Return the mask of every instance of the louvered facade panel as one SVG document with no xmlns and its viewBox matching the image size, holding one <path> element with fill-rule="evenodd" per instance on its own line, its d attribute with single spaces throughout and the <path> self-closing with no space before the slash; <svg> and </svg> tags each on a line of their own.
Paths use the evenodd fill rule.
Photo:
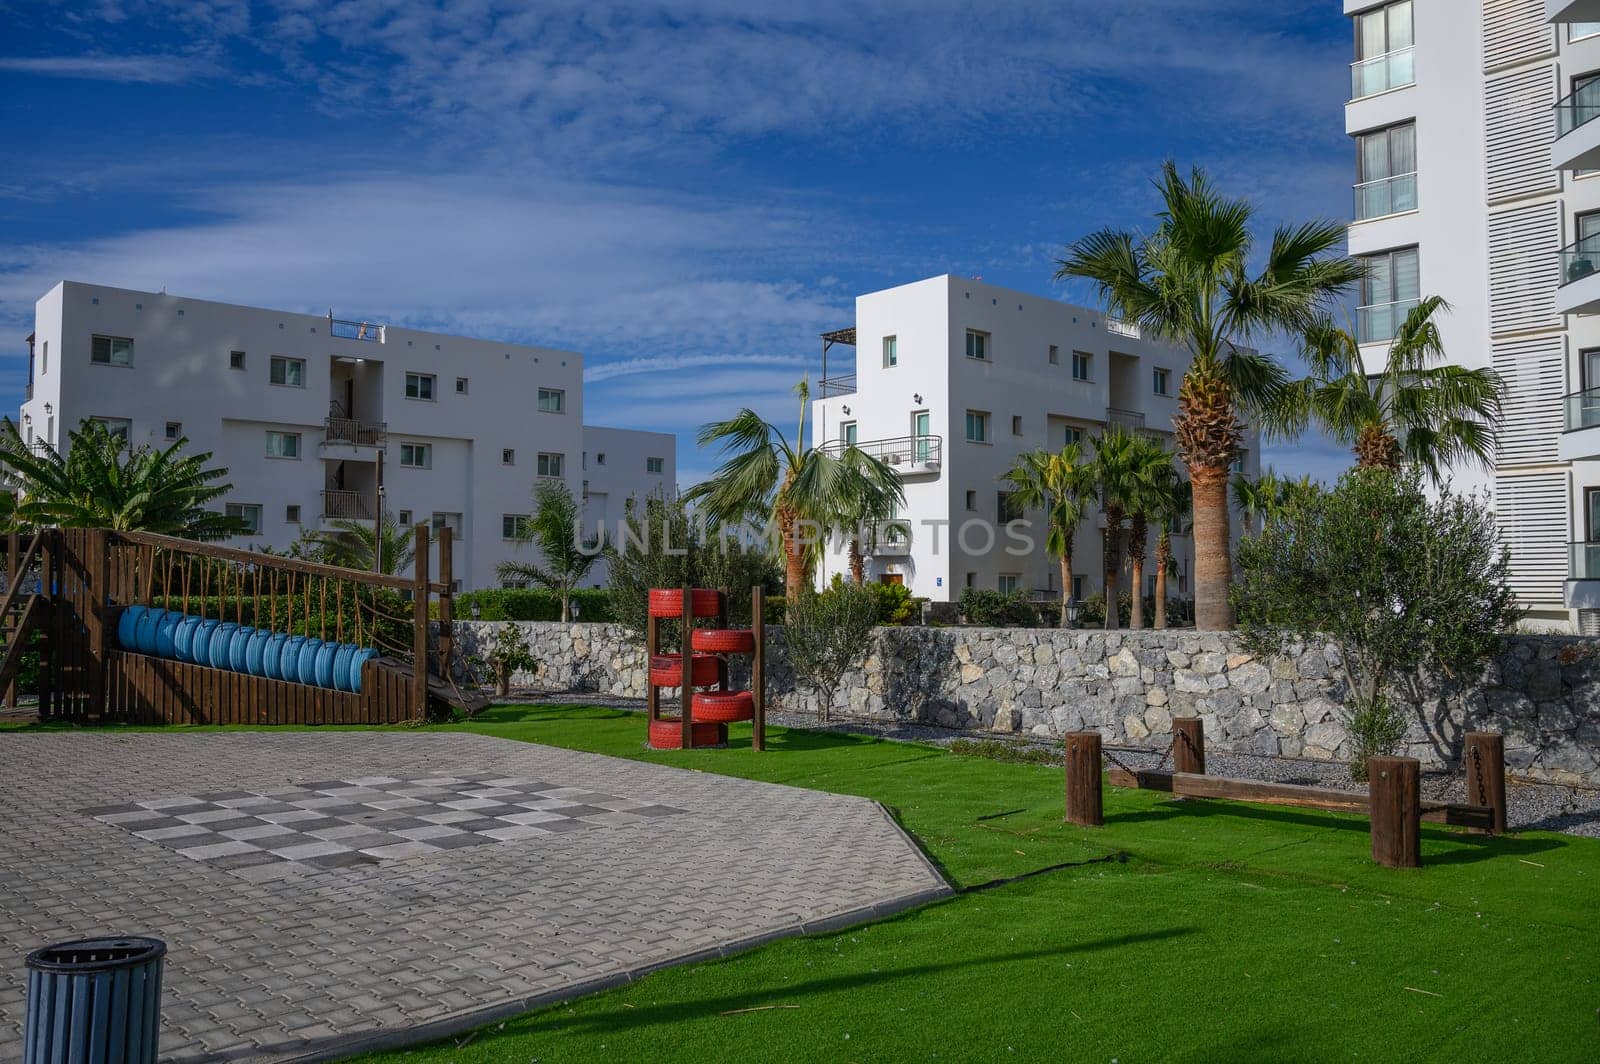
<svg viewBox="0 0 1600 1064">
<path fill-rule="evenodd" d="M 1491 204 L 1508 199 L 1559 190 L 1559 175 L 1552 166 L 1550 152 L 1554 128 L 1552 114 L 1556 100 L 1554 68 L 1548 66 L 1490 78 L 1485 85 L 1485 138 L 1487 199 Z"/>
<path fill-rule="evenodd" d="M 1496 524 L 1501 538 L 1510 551 L 1510 586 L 1523 604 L 1563 602 L 1563 587 L 1569 566 L 1569 507 L 1567 477 L 1563 472 L 1522 476 L 1497 475 L 1495 483 Z"/>
<path fill-rule="evenodd" d="M 1544 0 L 1482 0 L 1482 16 L 1484 47 L 1483 61 L 1485 71 L 1491 70 L 1552 55 L 1555 49 L 1555 30 L 1546 18 Z M 1468 0 L 1447 0 L 1451 4 L 1469 10 Z M 1467 10 L 1462 10 L 1461 17 L 1469 17 Z"/>
<path fill-rule="evenodd" d="M 1561 327 L 1561 317 L 1555 311 L 1553 295 L 1560 281 L 1560 203 L 1551 201 L 1491 213 L 1488 220 L 1490 321 L 1493 334 Z"/>
<path fill-rule="evenodd" d="M 1552 463 L 1558 461 L 1557 440 L 1563 428 L 1562 400 L 1565 393 L 1565 362 L 1563 337 L 1558 335 L 1495 343 L 1492 353 L 1494 371 L 1501 377 L 1506 389 L 1498 438 L 1498 462 L 1504 465 Z"/>
</svg>

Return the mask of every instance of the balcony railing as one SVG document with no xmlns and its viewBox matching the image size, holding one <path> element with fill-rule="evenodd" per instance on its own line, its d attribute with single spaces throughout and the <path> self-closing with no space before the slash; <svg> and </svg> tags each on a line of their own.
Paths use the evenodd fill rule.
<svg viewBox="0 0 1600 1064">
<path fill-rule="evenodd" d="M 1571 546 L 1570 571 L 1570 579 L 1579 580 L 1600 580 L 1600 542 L 1573 542 Z"/>
<path fill-rule="evenodd" d="M 335 319 L 329 316 L 329 332 L 331 336 L 344 339 L 352 339 L 380 343 L 385 343 L 386 326 L 372 322 Z"/>
<path fill-rule="evenodd" d="M 1415 210 L 1417 206 L 1417 174 L 1413 172 L 1365 182 L 1355 185 L 1355 220 L 1367 220 Z"/>
<path fill-rule="evenodd" d="M 902 518 L 898 518 L 879 522 L 874 526 L 869 542 L 865 545 L 868 553 L 879 557 L 894 556 L 907 556 L 910 552 L 910 522 Z"/>
<path fill-rule="evenodd" d="M 1352 101 L 1414 84 L 1414 65 L 1413 48 L 1407 47 L 1351 64 L 1352 82 Z"/>
<path fill-rule="evenodd" d="M 854 393 L 857 389 L 857 378 L 855 372 L 850 374 L 827 378 L 822 378 L 819 382 L 819 398 L 825 398 Z"/>
<path fill-rule="evenodd" d="M 322 495 L 322 517 L 329 519 L 372 520 L 371 501 L 367 493 L 344 490 L 323 490 Z"/>
<path fill-rule="evenodd" d="M 1600 234 L 1585 237 L 1562 249 L 1560 266 L 1561 272 L 1560 284 L 1564 286 L 1594 274 L 1600 267 Z"/>
<path fill-rule="evenodd" d="M 1145 416 L 1142 412 L 1108 407 L 1106 411 L 1106 421 L 1109 426 L 1119 426 L 1130 431 L 1136 432 L 1143 431 L 1146 425 Z"/>
<path fill-rule="evenodd" d="M 1600 116 L 1600 81 L 1593 81 L 1581 87 L 1555 104 L 1556 126 L 1556 137 L 1562 137 Z"/>
<path fill-rule="evenodd" d="M 339 443 L 357 446 L 380 446 L 386 438 L 386 423 L 366 423 L 356 419 L 329 416 L 324 422 L 325 435 L 324 443 Z"/>
<path fill-rule="evenodd" d="M 1108 334 L 1134 339 L 1141 338 L 1142 333 L 1138 324 L 1115 318 L 1108 317 L 1105 322 L 1105 329 Z"/>
<path fill-rule="evenodd" d="M 923 435 L 860 441 L 855 445 L 859 450 L 904 474 L 938 471 L 942 463 L 942 435 Z M 832 441 L 824 445 L 823 450 L 836 458 L 849 447 L 844 441 Z"/>
<path fill-rule="evenodd" d="M 1358 341 L 1362 344 L 1392 341 L 1410 311 L 1419 304 L 1417 298 L 1380 304 L 1357 307 L 1357 325 Z"/>
<path fill-rule="evenodd" d="M 1573 432 L 1591 428 L 1600 427 L 1600 386 L 1564 396 L 1564 432 Z"/>
</svg>

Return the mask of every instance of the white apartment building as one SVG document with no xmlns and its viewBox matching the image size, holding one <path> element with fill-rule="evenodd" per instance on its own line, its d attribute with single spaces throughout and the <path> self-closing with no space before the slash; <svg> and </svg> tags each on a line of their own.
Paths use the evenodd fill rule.
<svg viewBox="0 0 1600 1064">
<path fill-rule="evenodd" d="M 583 426 L 582 355 L 571 352 L 413 330 L 380 323 L 294 313 L 65 281 L 38 299 L 19 429 L 27 440 L 65 449 L 68 433 L 86 419 L 98 420 L 138 444 L 164 445 L 183 437 L 229 471 L 226 510 L 246 519 L 254 530 L 238 544 L 287 548 L 306 530 L 328 529 L 337 519 L 371 520 L 376 511 L 381 461 L 384 506 L 404 524 L 452 528 L 454 575 L 466 589 L 499 586 L 494 568 L 507 559 L 536 560 L 535 551 L 512 542 L 538 478 L 560 478 L 576 494 L 596 489 L 585 519 L 597 521 L 630 495 L 675 491 L 675 439 L 667 435 Z M 587 451 L 603 450 L 598 466 Z"/>
<path fill-rule="evenodd" d="M 1113 424 L 1155 433 L 1170 450 L 1178 386 L 1190 359 L 1186 349 L 1140 337 L 1137 329 L 1094 311 L 964 278 L 944 275 L 857 297 L 854 327 L 825 335 L 825 373 L 811 415 L 817 438 L 841 447 L 850 441 L 899 470 L 907 499 L 899 521 L 868 547 L 868 580 L 908 584 L 914 594 L 938 602 L 958 600 L 965 587 L 1061 595 L 1058 561 L 1045 553 L 1043 523 L 1036 512 L 1024 514 L 1036 530 L 1036 548 L 1021 557 L 1007 552 L 1011 543 L 1001 525 L 1013 515 L 1002 477 L 1023 452 L 1083 441 Z M 1103 519 L 1095 513 L 1080 526 L 1074 545 L 1074 597 L 1081 599 L 1103 588 Z M 1171 597 L 1192 597 L 1192 541 L 1186 535 L 1173 538 L 1179 576 L 1168 582 Z M 1260 441 L 1252 431 L 1237 469 L 1253 477 L 1259 472 Z M 830 548 L 818 579 L 849 571 L 846 551 Z M 838 366 L 849 346 L 855 346 L 853 366 Z M 1147 563 L 1145 593 L 1152 591 L 1154 567 Z M 1147 558 L 1153 559 L 1154 529 Z"/>
<path fill-rule="evenodd" d="M 1354 27 L 1351 98 L 1346 107 L 1346 128 L 1356 142 L 1355 204 L 1348 245 L 1372 270 L 1363 288 L 1356 322 L 1371 366 L 1381 361 L 1396 324 L 1421 296 L 1440 294 L 1454 309 L 1438 321 L 1450 361 L 1472 368 L 1491 367 L 1504 379 L 1508 391 L 1494 471 L 1460 470 L 1455 487 L 1483 489 L 1492 495 L 1502 536 L 1512 552 L 1513 584 L 1532 625 L 1600 633 L 1600 425 L 1600 272 L 1600 167 L 1600 75 L 1600 0 L 1343 0 Z"/>
</svg>

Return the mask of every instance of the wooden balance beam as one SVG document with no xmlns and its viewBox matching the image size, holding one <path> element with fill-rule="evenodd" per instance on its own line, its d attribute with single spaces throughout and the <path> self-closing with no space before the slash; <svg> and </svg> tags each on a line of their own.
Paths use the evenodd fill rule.
<svg viewBox="0 0 1600 1064">
<path fill-rule="evenodd" d="M 1421 800 L 1420 793 L 1420 763 L 1414 758 L 1372 758 L 1369 762 L 1370 783 L 1367 793 L 1315 786 L 1209 776 L 1204 773 L 1204 734 L 1198 718 L 1174 718 L 1175 771 L 1131 770 L 1115 765 L 1107 773 L 1112 785 L 1161 791 L 1188 798 L 1214 798 L 1361 814 L 1371 818 L 1374 860 L 1393 867 L 1420 866 L 1420 821 L 1440 823 L 1496 834 L 1506 831 L 1503 738 L 1495 733 L 1468 733 L 1464 757 L 1469 795 L 1479 795 L 1482 805 Z M 1102 767 L 1100 734 L 1092 732 L 1066 736 L 1066 801 L 1068 822 L 1092 826 L 1104 823 L 1099 771 Z"/>
</svg>

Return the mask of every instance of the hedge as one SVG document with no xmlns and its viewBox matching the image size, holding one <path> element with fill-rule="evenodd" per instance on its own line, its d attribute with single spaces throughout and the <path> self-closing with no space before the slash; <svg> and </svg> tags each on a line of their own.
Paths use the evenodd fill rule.
<svg viewBox="0 0 1600 1064">
<path fill-rule="evenodd" d="M 471 620 L 474 603 L 480 608 L 480 619 L 488 621 L 558 621 L 560 617 L 560 597 L 547 589 L 486 589 L 458 594 L 455 598 L 455 615 L 458 620 Z M 609 622 L 615 620 L 612 592 L 602 589 L 574 589 L 569 599 L 578 610 L 578 620 L 585 622 Z"/>
</svg>

